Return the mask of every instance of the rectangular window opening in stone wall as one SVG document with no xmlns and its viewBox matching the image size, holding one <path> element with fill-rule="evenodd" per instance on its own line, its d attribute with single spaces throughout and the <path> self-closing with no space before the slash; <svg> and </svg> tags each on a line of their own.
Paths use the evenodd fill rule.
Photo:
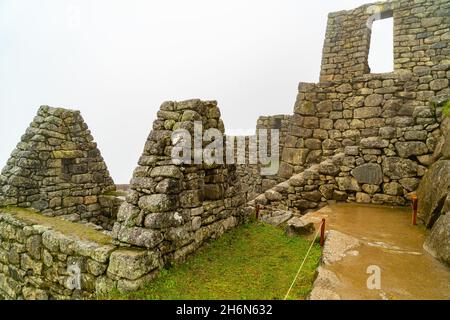
<svg viewBox="0 0 450 320">
<path fill-rule="evenodd" d="M 370 24 L 371 30 L 371 35 L 369 55 L 368 61 L 371 73 L 386 73 L 394 71 L 394 38 L 393 40 L 394 27 L 393 10 L 389 10 L 384 12 L 374 14 L 370 19 L 374 21 Z"/>
<path fill-rule="evenodd" d="M 75 163 L 75 159 L 71 158 L 64 158 L 62 159 L 61 160 L 61 178 L 66 181 L 70 181 L 71 179 L 72 170 L 71 169 Z"/>
</svg>

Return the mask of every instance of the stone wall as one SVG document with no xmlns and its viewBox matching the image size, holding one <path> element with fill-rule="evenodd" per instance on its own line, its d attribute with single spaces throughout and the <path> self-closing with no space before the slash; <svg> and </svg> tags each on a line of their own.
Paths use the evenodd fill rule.
<svg viewBox="0 0 450 320">
<path fill-rule="evenodd" d="M 220 112 L 215 101 L 188 100 L 180 102 L 166 102 L 162 104 L 145 145 L 144 151 L 134 172 L 126 202 L 121 206 L 113 232 L 114 237 L 123 243 L 146 248 L 163 260 L 165 265 L 181 261 L 189 254 L 195 251 L 205 240 L 217 237 L 227 230 L 246 220 L 247 214 L 245 207 L 247 197 L 241 181 L 242 177 L 250 175 L 250 168 L 239 168 L 235 165 L 215 164 L 177 164 L 172 161 L 171 153 L 173 146 L 171 137 L 174 130 L 181 128 L 188 130 L 192 135 L 196 121 L 202 123 L 202 134 L 209 128 L 217 128 L 223 137 L 224 127 L 220 117 Z M 203 147 L 211 143 L 204 141 Z"/>
<path fill-rule="evenodd" d="M 288 134 L 289 126 L 292 116 L 288 115 L 276 115 L 272 116 L 262 116 L 258 118 L 257 123 L 256 130 L 263 129 L 267 130 L 268 134 L 268 146 L 271 142 L 270 130 L 274 129 L 279 130 L 279 155 L 281 155 L 284 147 L 286 138 Z M 261 185 L 261 192 L 269 189 L 275 185 L 285 180 L 285 179 L 277 174 L 275 175 L 264 175 L 260 177 L 262 178 Z"/>
<path fill-rule="evenodd" d="M 394 21 L 393 37 L 394 41 L 394 53 L 386 53 L 394 56 L 394 71 L 401 70 L 418 71 L 425 68 L 441 64 L 441 60 L 448 60 L 450 50 L 448 43 L 450 37 L 449 22 L 450 24 L 449 3 L 445 0 L 401 0 L 389 2 L 382 2 L 364 5 L 353 10 L 329 13 L 327 27 L 323 50 L 322 65 L 320 77 L 320 82 L 348 79 L 370 73 L 368 59 L 370 46 L 372 21 L 392 17 Z"/>
<path fill-rule="evenodd" d="M 442 136 L 440 140 L 433 156 L 436 160 L 426 173 L 421 181 L 417 190 L 418 204 L 418 221 L 431 230 L 426 239 L 423 247 L 433 256 L 450 265 L 450 117 L 445 115 L 441 125 Z M 433 100 L 436 106 L 450 105 L 450 95 Z"/>
<path fill-rule="evenodd" d="M 16 208 L 11 210 L 0 209 L 0 299 L 24 299 L 28 300 L 67 299 L 91 299 L 105 294 L 114 288 L 122 290 L 135 290 L 144 283 L 153 278 L 157 265 L 153 263 L 151 253 L 138 248 L 119 248 L 112 238 L 88 226 L 65 221 L 55 217 L 46 217 L 31 211 Z"/>
<path fill-rule="evenodd" d="M 369 75 L 349 81 L 313 84 L 301 84 L 294 114 L 283 152 L 280 175 L 288 178 L 291 174 L 301 172 L 311 164 L 318 163 L 337 153 L 344 152 L 349 158 L 348 170 L 360 185 L 365 184 L 372 184 L 388 195 L 403 196 L 417 188 L 419 179 L 433 160 L 432 155 L 441 134 L 439 126 L 442 112 L 433 105 L 427 102 L 430 96 L 442 95 L 448 92 L 448 87 L 432 91 L 418 91 L 419 77 L 416 73 L 405 72 L 376 75 Z"/>
<path fill-rule="evenodd" d="M 449 94 L 450 61 L 449 57 L 450 7 L 447 1 L 432 1 L 399 1 L 363 6 L 351 11 L 342 11 L 330 14 L 324 47 L 321 78 L 321 82 L 316 84 L 300 83 L 298 96 L 290 122 L 281 158 L 279 177 L 286 179 L 339 153 L 345 152 L 347 165 L 343 169 L 348 175 L 339 188 L 365 193 L 358 198 L 361 202 L 379 202 L 372 196 L 377 193 L 402 198 L 398 205 L 408 200 L 407 194 L 416 189 L 419 181 L 428 167 L 436 160 L 433 155 L 441 133 L 439 126 L 441 119 L 441 111 L 428 101 L 433 98 Z M 378 12 L 381 18 L 394 15 L 394 42 L 395 72 L 381 74 L 370 74 L 367 59 L 370 42 L 370 18 Z M 369 186 L 370 192 L 363 190 Z"/>
<path fill-rule="evenodd" d="M 45 215 L 54 216 L 65 216 L 73 220 L 88 220 L 99 224 L 110 225 L 114 217 L 114 208 L 108 205 L 103 208 L 100 199 L 104 193 L 115 190 L 114 182 L 111 178 L 101 155 L 86 124 L 78 111 L 42 106 L 10 157 L 0 176 L 0 206 L 17 206 L 35 209 Z"/>
</svg>

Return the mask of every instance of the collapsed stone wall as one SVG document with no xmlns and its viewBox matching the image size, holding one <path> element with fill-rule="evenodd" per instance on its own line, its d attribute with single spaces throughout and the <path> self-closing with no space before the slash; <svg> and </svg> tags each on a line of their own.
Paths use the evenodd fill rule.
<svg viewBox="0 0 450 320">
<path fill-rule="evenodd" d="M 394 62 L 394 71 L 401 70 L 417 71 L 423 68 L 438 65 L 443 60 L 448 60 L 449 52 L 448 42 L 450 38 L 450 31 L 448 27 L 450 22 L 449 5 L 448 0 L 398 0 L 400 1 L 381 2 L 364 5 L 353 10 L 335 12 L 329 14 L 323 50 L 320 82 L 349 79 L 371 73 L 368 60 L 370 46 L 372 22 L 376 20 L 393 17 L 394 25 L 393 35 L 394 41 L 394 50 L 393 54 Z"/>
<path fill-rule="evenodd" d="M 54 216 L 66 216 L 73 220 L 86 220 L 106 226 L 110 226 L 117 211 L 117 204 L 107 198 L 104 193 L 115 190 L 115 186 L 99 150 L 86 124 L 78 111 L 42 106 L 28 128 L 10 157 L 0 176 L 0 206 L 16 206 L 35 209 L 45 215 Z"/>
<path fill-rule="evenodd" d="M 235 165 L 216 164 L 210 165 L 203 162 L 199 164 L 178 164 L 173 162 L 171 155 L 173 147 L 171 136 L 175 129 L 186 129 L 193 136 L 196 120 L 202 124 L 202 136 L 207 129 L 217 128 L 223 138 L 224 128 L 216 101 L 187 100 L 180 102 L 165 102 L 161 106 L 139 162 L 139 166 L 135 169 L 126 201 L 120 208 L 113 232 L 114 237 L 123 243 L 143 247 L 155 253 L 155 259 L 162 262 L 161 266 L 181 261 L 188 255 L 200 247 L 205 240 L 217 237 L 227 230 L 245 221 L 247 216 L 245 205 L 248 199 L 241 180 L 254 174 L 253 168 L 240 168 Z M 202 147 L 206 147 L 210 142 L 203 141 Z M 191 159 L 194 160 L 194 151 Z"/>
</svg>

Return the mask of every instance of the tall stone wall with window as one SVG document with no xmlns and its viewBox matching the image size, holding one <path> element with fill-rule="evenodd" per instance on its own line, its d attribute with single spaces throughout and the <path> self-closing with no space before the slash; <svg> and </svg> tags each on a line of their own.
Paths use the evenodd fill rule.
<svg viewBox="0 0 450 320">
<path fill-rule="evenodd" d="M 321 82 L 340 80 L 347 80 L 370 73 L 368 61 L 370 46 L 372 21 L 393 17 L 394 21 L 393 37 L 394 41 L 394 52 L 385 53 L 394 59 L 394 71 L 401 70 L 418 71 L 435 65 L 439 65 L 442 60 L 448 60 L 449 52 L 448 42 L 450 37 L 449 28 L 449 3 L 445 0 L 397 0 L 399 1 L 382 2 L 364 5 L 353 10 L 335 12 L 329 14 L 323 50 L 322 63 L 320 78 Z"/>
<path fill-rule="evenodd" d="M 403 204 L 408 200 L 408 193 L 415 190 L 427 167 L 436 160 L 433 154 L 438 140 L 441 135 L 440 124 L 442 117 L 440 108 L 429 102 L 432 98 L 449 94 L 450 62 L 450 4 L 446 1 L 411 1 L 401 0 L 390 2 L 365 5 L 353 10 L 336 12 L 329 15 L 327 31 L 324 46 L 320 84 L 301 83 L 282 152 L 279 176 L 286 179 L 339 153 L 346 153 L 345 161 L 337 187 L 342 191 L 350 192 L 348 199 L 364 202 Z M 394 17 L 394 53 L 395 72 L 381 74 L 371 74 L 367 63 L 370 44 L 370 27 L 373 19 L 389 17 Z"/>
</svg>

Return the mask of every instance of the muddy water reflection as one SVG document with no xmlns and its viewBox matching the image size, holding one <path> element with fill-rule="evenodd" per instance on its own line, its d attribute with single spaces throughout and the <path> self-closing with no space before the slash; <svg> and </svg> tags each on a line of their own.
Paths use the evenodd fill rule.
<svg viewBox="0 0 450 320">
<path fill-rule="evenodd" d="M 347 255 L 343 260 L 326 267 L 337 274 L 341 282 L 340 287 L 335 291 L 344 299 L 450 299 L 450 269 L 433 258 L 423 250 L 422 246 L 427 232 L 423 227 L 411 225 L 411 210 L 407 208 L 396 208 L 381 206 L 350 204 L 337 204 L 319 210 L 327 216 L 328 229 L 334 229 L 357 238 L 362 242 L 361 246 L 355 249 L 360 253 L 356 255 Z M 381 270 L 381 290 L 368 290 L 367 285 L 367 280 L 370 275 L 366 273 L 367 268 L 372 265 L 379 266 Z"/>
</svg>

